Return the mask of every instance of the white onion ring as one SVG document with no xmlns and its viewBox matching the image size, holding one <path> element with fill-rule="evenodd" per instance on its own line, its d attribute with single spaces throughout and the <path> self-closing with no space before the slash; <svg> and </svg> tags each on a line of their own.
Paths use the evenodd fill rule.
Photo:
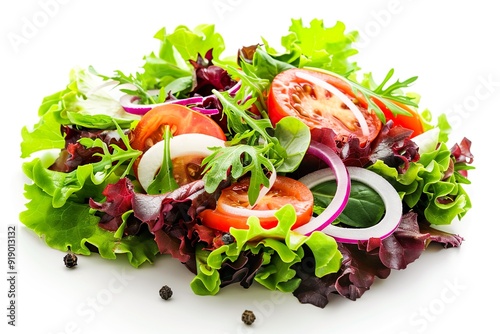
<svg viewBox="0 0 500 334">
<path fill-rule="evenodd" d="M 190 155 L 199 155 L 205 157 L 213 153 L 214 152 L 208 148 L 215 147 L 220 147 L 224 146 L 225 142 L 218 138 L 208 135 L 196 133 L 192 133 L 188 134 L 182 134 L 175 136 L 170 139 L 170 158 L 173 159 L 181 156 Z M 154 179 L 163 162 L 164 148 L 165 145 L 163 140 L 155 144 L 144 153 L 141 158 L 137 168 L 137 177 L 139 182 L 144 189 L 147 189 Z"/>
<path fill-rule="evenodd" d="M 233 206 L 222 203 L 218 203 L 217 205 L 219 206 L 221 210 L 229 214 L 236 216 L 248 217 L 253 216 L 260 218 L 265 218 L 274 217 L 275 213 L 279 210 L 255 210 L 251 208 L 246 208 L 238 206 L 238 207 Z"/>
<path fill-rule="evenodd" d="M 335 238 L 337 242 L 348 243 L 357 243 L 360 241 L 366 241 L 371 238 L 378 238 L 383 239 L 392 234 L 399 224 L 402 213 L 402 202 L 399 195 L 390 183 L 381 176 L 369 170 L 358 167 L 347 167 L 351 180 L 355 180 L 363 183 L 370 187 L 377 192 L 383 201 L 386 209 L 385 215 L 380 222 L 373 226 L 366 228 L 348 228 L 329 225 L 324 228 L 322 232 Z M 336 179 L 329 169 L 323 169 L 307 175 L 299 181 L 311 188 L 321 183 Z M 320 216 L 313 219 L 320 218 Z"/>
</svg>

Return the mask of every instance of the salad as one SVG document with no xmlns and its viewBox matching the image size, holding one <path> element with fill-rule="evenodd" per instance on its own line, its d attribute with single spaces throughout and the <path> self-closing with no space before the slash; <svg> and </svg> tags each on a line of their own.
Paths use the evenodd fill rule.
<svg viewBox="0 0 500 334">
<path fill-rule="evenodd" d="M 460 247 L 463 237 L 438 228 L 462 219 L 472 205 L 465 188 L 474 160 L 467 137 L 458 143 L 447 143 L 451 129 L 444 114 L 437 117 L 419 107 L 419 94 L 408 90 L 418 77 L 396 80 L 392 68 L 380 82 L 353 61 L 357 32 L 348 32 L 341 21 L 328 28 L 319 18 L 306 25 L 299 19 L 293 20 L 279 47 L 271 45 L 264 37 L 258 44 L 247 44 L 227 56 L 223 38 L 212 25 L 180 26 L 169 33 L 164 27 L 154 35 L 161 47 L 145 56 L 140 71 L 129 74 L 119 70 L 106 74 L 93 67 L 71 69 L 68 86 L 44 98 L 38 111 L 39 122 L 22 130 L 21 153 L 24 173 L 31 181 L 25 185 L 26 210 L 20 213 L 20 221 L 54 249 L 84 255 L 95 253 L 109 260 L 125 255 L 132 266 L 139 267 L 164 254 L 179 260 L 193 275 L 190 288 L 198 295 L 215 295 L 227 285 L 238 284 L 245 288 L 258 283 L 269 289 L 292 293 L 301 302 L 325 308 L 332 293 L 356 301 L 378 279 L 386 279 L 392 270 L 402 270 L 419 258 L 432 242 L 447 247 Z"/>
</svg>

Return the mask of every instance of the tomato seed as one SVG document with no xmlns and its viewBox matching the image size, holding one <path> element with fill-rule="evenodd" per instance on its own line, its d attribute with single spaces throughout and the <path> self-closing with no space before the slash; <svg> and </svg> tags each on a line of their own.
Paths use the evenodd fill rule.
<svg viewBox="0 0 500 334">
<path fill-rule="evenodd" d="M 293 107 L 300 115 L 305 116 L 310 116 L 304 109 L 301 104 L 297 103 L 293 105 Z"/>
<path fill-rule="evenodd" d="M 308 84 L 304 84 L 302 87 L 304 92 L 308 94 L 312 94 L 313 92 L 313 88 L 312 86 Z"/>
<path fill-rule="evenodd" d="M 153 140 L 151 138 L 147 138 L 145 141 L 145 147 L 147 148 L 151 148 L 154 144 Z"/>
<path fill-rule="evenodd" d="M 198 164 L 192 163 L 188 163 L 186 167 L 186 171 L 189 176 L 194 179 L 199 179 L 200 177 L 201 172 L 201 168 Z"/>
<path fill-rule="evenodd" d="M 322 116 L 322 111 L 318 109 L 314 109 L 313 112 L 314 114 L 318 116 Z"/>
</svg>

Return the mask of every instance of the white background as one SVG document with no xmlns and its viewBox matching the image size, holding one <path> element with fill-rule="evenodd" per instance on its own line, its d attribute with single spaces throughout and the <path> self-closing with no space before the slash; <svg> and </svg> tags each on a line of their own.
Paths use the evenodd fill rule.
<svg viewBox="0 0 500 334">
<path fill-rule="evenodd" d="M 360 332 L 404 334 L 473 331 L 480 325 L 498 327 L 496 304 L 500 296 L 495 270 L 498 263 L 498 206 L 497 202 L 498 172 L 493 160 L 499 154 L 498 135 L 500 76 L 498 44 L 499 20 L 493 1 L 432 1 L 428 0 L 324 1 L 217 0 L 165 1 L 89 1 L 25 0 L 2 2 L 0 10 L 1 34 L 0 82 L 2 125 L 0 129 L 2 153 L 1 247 L 0 306 L 1 332 L 56 334 L 63 333 L 265 333 L 308 333 Z M 199 23 L 214 23 L 225 39 L 228 54 L 235 53 L 238 47 L 258 43 L 262 35 L 277 47 L 281 36 L 287 34 L 291 18 L 324 19 L 326 25 L 332 25 L 338 20 L 345 22 L 348 29 L 361 31 L 358 61 L 364 71 L 373 71 L 379 79 L 391 68 L 396 68 L 396 77 L 404 79 L 414 75 L 420 76 L 413 90 L 422 94 L 421 108 L 428 108 L 435 114 L 448 113 L 455 127 L 452 141 L 467 136 L 471 141 L 477 169 L 471 172 L 472 185 L 468 189 L 474 207 L 466 217 L 448 228 L 466 238 L 461 248 L 455 249 L 432 248 L 404 271 L 393 271 L 387 280 L 379 280 L 361 298 L 354 302 L 334 296 L 325 309 L 300 304 L 293 296 L 268 291 L 256 284 L 247 290 L 237 286 L 225 288 L 215 297 L 196 297 L 190 290 L 191 273 L 176 261 L 164 256 L 154 264 L 134 269 L 123 259 L 108 261 L 96 256 L 80 257 L 76 270 L 67 270 L 62 263 L 63 254 L 46 246 L 44 242 L 18 222 L 18 216 L 24 205 L 20 152 L 20 131 L 22 126 L 34 124 L 41 98 L 65 88 L 71 67 L 92 65 L 105 74 L 121 68 L 126 74 L 135 71 L 143 64 L 142 56 L 159 48 L 152 35 L 163 26 L 172 31 L 180 23 L 192 28 Z M 18 224 L 17 328 L 7 326 L 7 224 Z M 252 327 L 244 326 L 239 318 L 244 309 L 252 309 L 259 317 Z M 175 291 L 172 300 L 165 302 L 158 297 L 158 290 L 166 283 Z"/>
</svg>

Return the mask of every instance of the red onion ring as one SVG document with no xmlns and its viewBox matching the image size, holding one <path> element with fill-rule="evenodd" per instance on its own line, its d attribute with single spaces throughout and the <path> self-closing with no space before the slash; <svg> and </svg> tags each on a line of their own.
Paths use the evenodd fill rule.
<svg viewBox="0 0 500 334">
<path fill-rule="evenodd" d="M 312 141 L 307 152 L 323 160 L 333 172 L 337 180 L 337 189 L 334 197 L 330 204 L 321 214 L 314 218 L 308 223 L 297 228 L 293 231 L 306 235 L 310 235 L 313 231 L 322 230 L 331 224 L 340 214 L 346 206 L 350 192 L 350 178 L 344 164 L 338 155 L 329 147 L 318 142 Z"/>
<path fill-rule="evenodd" d="M 392 234 L 399 224 L 402 213 L 402 203 L 398 193 L 389 182 L 379 175 L 367 169 L 356 167 L 347 167 L 351 180 L 362 182 L 377 192 L 383 200 L 386 210 L 384 217 L 376 225 L 366 228 L 354 228 L 340 227 L 333 225 L 328 225 L 321 231 L 335 238 L 337 242 L 357 244 L 360 241 L 366 241 L 372 238 L 378 238 L 383 239 Z M 307 186 L 311 188 L 321 183 L 336 179 L 329 169 L 323 169 L 307 175 L 299 180 Z M 321 215 L 315 218 L 319 219 Z"/>
</svg>

